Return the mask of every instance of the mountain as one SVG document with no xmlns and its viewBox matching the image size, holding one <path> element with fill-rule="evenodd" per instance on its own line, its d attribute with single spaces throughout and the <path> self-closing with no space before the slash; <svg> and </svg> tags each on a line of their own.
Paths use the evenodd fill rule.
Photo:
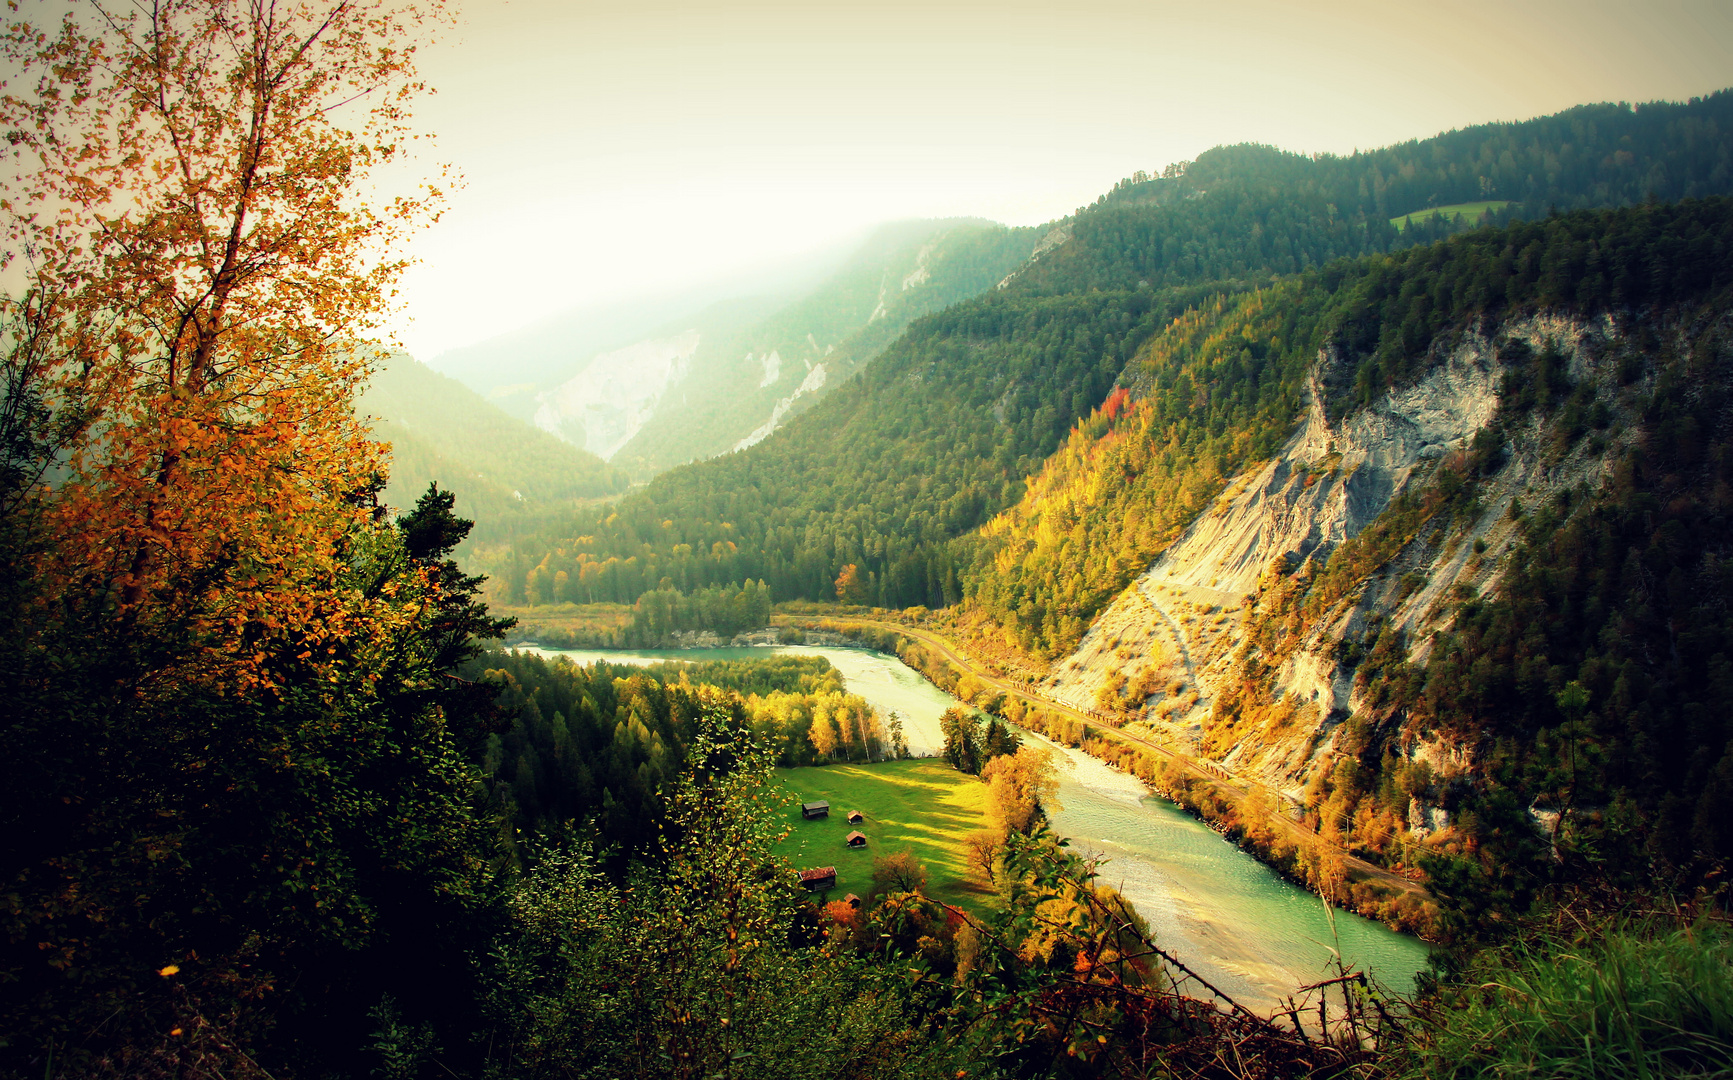
<svg viewBox="0 0 1733 1080">
<path fill-rule="evenodd" d="M 611 460 L 643 477 L 679 464 L 753 446 L 866 366 L 916 318 L 988 290 L 1028 259 L 1044 230 L 1007 228 L 977 219 L 908 222 L 879 227 L 838 271 L 808 295 L 740 332 L 699 338 L 679 379 L 671 383 L 663 403 Z"/>
<path fill-rule="evenodd" d="M 676 465 L 753 445 L 861 369 L 915 318 L 991 288 L 1025 261 L 1040 239 L 1038 230 L 1013 230 L 972 218 L 898 223 L 877 228 L 839 260 L 809 259 L 805 278 L 785 274 L 772 281 L 740 280 L 736 292 L 752 284 L 777 285 L 778 291 L 733 296 L 698 305 L 702 290 L 611 309 L 570 313 L 550 323 L 442 356 L 435 363 L 467 380 L 514 414 L 645 479 Z"/>
<path fill-rule="evenodd" d="M 642 337 L 588 357 L 551 385 L 534 393 L 531 421 L 539 428 L 605 459 L 612 459 L 653 420 L 673 413 L 682 414 L 690 376 L 703 374 L 738 335 L 784 305 L 784 298 L 753 297 L 720 302 Z"/>
<path fill-rule="evenodd" d="M 512 415 L 528 420 L 536 414 L 538 394 L 570 377 L 591 357 L 663 334 L 680 332 L 679 323 L 719 319 L 734 329 L 766 316 L 812 290 L 813 284 L 835 273 L 862 243 L 859 237 L 823 247 L 799 257 L 744 268 L 714 280 L 638 298 L 573 308 L 512 331 L 433 356 L 429 366 L 457 379 Z M 738 306 L 740 315 L 726 314 Z"/>
<path fill-rule="evenodd" d="M 1733 92 L 1681 104 L 1591 106 L 1524 123 L 1488 125 L 1348 157 L 1308 157 L 1257 146 L 1221 147 L 1156 179 L 1134 177 L 1079 214 L 1042 233 L 1030 260 L 987 293 L 918 319 L 862 372 L 762 442 L 742 452 L 670 471 L 601 516 L 559 535 L 525 536 L 507 595 L 522 595 L 522 576 L 538 564 L 580 580 L 581 564 L 595 563 L 580 599 L 631 601 L 666 578 L 682 589 L 765 579 L 778 599 L 831 599 L 840 569 L 855 564 L 871 602 L 894 607 L 952 604 L 962 596 L 960 569 L 975 558 L 975 540 L 963 538 L 1024 496 L 1027 481 L 1116 387 L 1129 361 L 1164 328 L 1311 272 L 1326 273 L 1342 259 L 1420 249 L 1485 224 L 1546 215 L 1550 205 L 1597 205 L 1728 192 L 1733 180 Z M 1192 406 L 1216 406 L 1213 388 L 1193 381 L 1176 417 L 1186 456 L 1213 439 L 1218 469 L 1229 469 L 1231 454 L 1274 452 L 1300 414 L 1298 390 L 1255 374 L 1208 424 L 1192 424 Z M 1232 359 L 1246 373 L 1267 372 L 1270 352 L 1296 348 L 1316 327 L 1282 324 L 1250 332 Z M 1068 648 L 1096 609 L 1087 604 L 1059 611 L 1041 649 Z M 1472 194 L 1486 204 L 1480 217 L 1423 211 Z M 1402 349 L 1421 348 L 1419 318 L 1380 363 L 1398 364 Z M 1190 479 L 1200 493 L 1213 481 L 1203 455 Z"/>
<path fill-rule="evenodd" d="M 530 511 L 617 495 L 627 487 L 626 476 L 596 457 L 499 410 L 458 381 L 438 373 L 405 354 L 393 354 L 376 369 L 357 410 L 371 419 L 375 436 L 392 444 L 392 473 L 384 498 L 399 509 L 410 506 L 432 481 L 457 494 L 463 515 L 477 520 L 479 537 L 499 528 L 501 523 Z"/>
<path fill-rule="evenodd" d="M 1120 392 L 1076 430 L 1019 502 L 982 530 L 963 586 L 971 601 L 1031 651 L 1057 653 L 1043 691 L 1219 761 L 1233 776 L 1270 786 L 1327 840 L 1393 868 L 1423 868 L 1461 934 L 1520 910 L 1537 887 L 1583 874 L 1640 885 L 1733 854 L 1733 584 L 1726 546 L 1733 506 L 1733 200 L 1721 198 L 1554 216 L 1341 266 L 1200 312 L 1160 333 L 1127 367 Z"/>
</svg>

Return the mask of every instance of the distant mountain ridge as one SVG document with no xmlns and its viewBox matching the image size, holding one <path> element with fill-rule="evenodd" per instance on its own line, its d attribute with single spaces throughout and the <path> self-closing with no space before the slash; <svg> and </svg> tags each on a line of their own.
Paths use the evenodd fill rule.
<svg viewBox="0 0 1733 1080">
<path fill-rule="evenodd" d="M 842 268 L 806 296 L 740 332 L 701 343 L 686 376 L 670 387 L 668 401 L 611 460 L 641 478 L 681 464 L 752 446 L 862 370 L 915 319 L 988 290 L 1028 259 L 1043 229 L 1012 229 L 977 218 L 896 223 L 878 228 Z"/>
<path fill-rule="evenodd" d="M 733 325 L 742 325 L 763 317 L 810 291 L 814 283 L 837 271 L 862 242 L 859 237 L 757 268 L 744 268 L 717 279 L 638 298 L 575 307 L 502 334 L 436 354 L 428 360 L 428 366 L 465 383 L 489 401 L 513 415 L 529 420 L 536 412 L 536 394 L 569 378 L 593 355 L 628 346 L 638 340 L 684 329 L 676 323 L 713 322 L 721 314 L 738 308 Z"/>
<path fill-rule="evenodd" d="M 500 410 L 456 380 L 436 372 L 404 353 L 390 355 L 376 370 L 356 410 L 371 421 L 375 437 L 392 443 L 392 471 L 384 500 L 399 508 L 409 507 L 432 481 L 457 494 L 463 513 L 488 527 L 532 509 L 560 506 L 620 494 L 628 485 L 626 476 L 597 457 Z"/>
<path fill-rule="evenodd" d="M 507 410 L 646 479 L 675 465 L 754 445 L 861 369 L 914 319 L 990 289 L 1030 257 L 1042 230 L 1013 230 L 977 218 L 902 222 L 878 227 L 835 263 L 818 261 L 799 288 L 781 293 L 735 296 L 685 311 L 680 297 L 567 315 L 535 331 L 522 331 L 442 356 L 436 360 Z"/>
</svg>

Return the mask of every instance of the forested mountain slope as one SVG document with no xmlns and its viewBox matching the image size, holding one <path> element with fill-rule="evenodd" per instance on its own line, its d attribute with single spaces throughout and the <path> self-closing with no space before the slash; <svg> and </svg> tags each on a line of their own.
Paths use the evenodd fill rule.
<svg viewBox="0 0 1733 1080">
<path fill-rule="evenodd" d="M 1732 852 L 1733 716 L 1733 580 L 1725 571 L 1733 487 L 1733 202 L 1723 198 L 1555 216 L 1330 269 L 1176 324 L 1142 352 L 1125 377 L 1136 392 L 1082 424 L 1017 506 L 983 530 L 966 591 L 1033 650 L 1064 654 L 1107 596 L 1115 598 L 1048 682 L 1053 696 L 1101 704 L 1286 792 L 1326 839 L 1388 864 L 1422 865 L 1458 920 L 1508 916 L 1540 882 L 1580 874 L 1689 876 Z M 1284 402 L 1300 407 L 1306 423 L 1272 453 L 1268 436 Z M 1181 648 L 1130 642 L 1132 624 L 1175 628 Z M 1247 349 L 1253 337 L 1272 343 L 1262 358 Z"/>
<path fill-rule="evenodd" d="M 755 444 L 859 371 L 903 331 L 913 319 L 988 290 L 1026 260 L 1046 230 L 1010 229 L 982 220 L 954 219 L 897 223 L 878 228 L 835 274 L 801 299 L 734 332 L 717 334 L 698 344 L 684 376 L 673 383 L 634 437 L 609 458 L 613 463 L 646 477 L 680 464 Z"/>
<path fill-rule="evenodd" d="M 664 475 L 609 513 L 562 534 L 517 537 L 513 565 L 497 567 L 509 596 L 522 596 L 524 577 L 539 564 L 578 583 L 569 599 L 631 601 L 666 578 L 680 589 L 763 578 L 778 598 L 831 598 L 840 568 L 859 566 L 863 599 L 889 606 L 950 604 L 962 596 L 954 542 L 1024 495 L 1024 481 L 1107 396 L 1130 358 L 1173 319 L 1338 259 L 1422 246 L 1475 223 L 1438 216 L 1399 231 L 1388 218 L 1463 193 L 1451 184 L 1472 183 L 1473 194 L 1514 200 L 1503 216 L 1531 212 L 1536 198 L 1569 205 L 1626 202 L 1657 194 L 1723 192 L 1733 185 L 1727 142 L 1733 95 L 1723 93 L 1684 105 L 1596 106 L 1521 124 L 1488 125 L 1350 158 L 1308 158 L 1259 147 L 1220 148 L 1162 179 L 1130 181 L 1047 236 L 1034 260 L 991 293 L 919 320 L 857 379 L 757 447 Z M 1281 424 L 1261 383 L 1254 394 L 1262 424 Z"/>
<path fill-rule="evenodd" d="M 1726 257 L 1720 232 L 1724 203 L 1717 200 L 1615 215 L 1580 213 L 1461 236 L 1439 245 L 1341 264 L 1187 314 L 1153 338 L 1121 376 L 1133 400 L 1113 402 L 1077 428 L 1016 506 L 991 522 L 965 545 L 972 551 L 966 591 L 997 620 L 1015 629 L 1025 650 L 1049 656 L 1069 650 L 1090 618 L 1216 496 L 1228 476 L 1275 451 L 1294 428 L 1319 351 L 1336 348 L 1355 362 L 1329 371 L 1331 409 L 1338 415 L 1412 381 L 1435 361 L 1437 335 L 1474 318 L 1494 318 L 1512 310 L 1625 310 L 1709 286 Z"/>
<path fill-rule="evenodd" d="M 392 472 L 384 497 L 394 506 L 408 508 L 432 481 L 459 495 L 463 505 L 489 524 L 535 509 L 617 494 L 626 487 L 626 476 L 595 457 L 501 411 L 455 379 L 444 376 L 400 352 L 378 366 L 357 406 L 377 437 L 392 444 Z"/>
</svg>

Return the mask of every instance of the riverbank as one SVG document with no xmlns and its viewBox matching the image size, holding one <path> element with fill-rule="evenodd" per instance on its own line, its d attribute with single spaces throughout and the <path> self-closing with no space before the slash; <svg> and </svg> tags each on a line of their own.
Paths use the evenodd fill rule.
<svg viewBox="0 0 1733 1080">
<path fill-rule="evenodd" d="M 941 691 L 1071 748 L 1076 748 L 1152 788 L 1289 881 L 1341 907 L 1426 939 L 1436 936 L 1437 905 L 1419 882 L 1367 861 L 1325 841 L 1293 818 L 1297 807 L 1279 791 L 1188 752 L 1189 747 L 1126 729 L 1124 717 L 1101 710 L 1084 709 L 1046 696 L 1027 671 L 995 662 L 981 663 L 934 629 L 902 621 L 883 609 L 853 609 L 819 613 L 781 611 L 772 616 L 772 626 L 724 637 L 709 630 L 669 635 L 676 649 L 739 649 L 783 645 L 870 649 L 895 656 Z M 567 649 L 556 640 L 536 643 Z"/>
<path fill-rule="evenodd" d="M 633 605 L 560 603 L 536 605 L 498 605 L 491 609 L 497 616 L 513 618 L 518 622 L 502 642 L 508 647 L 530 644 L 555 649 L 665 650 L 738 648 L 801 643 L 855 647 L 858 643 L 839 633 L 814 632 L 810 641 L 774 625 L 725 634 L 712 629 L 671 630 L 650 641 L 636 641 L 632 634 L 636 610 Z M 857 609 L 864 614 L 875 609 Z"/>
<path fill-rule="evenodd" d="M 1348 912 L 1333 914 L 1317 899 L 1137 779 L 1072 745 L 1061 745 L 1029 731 L 1023 738 L 1048 746 L 1058 757 L 1060 790 L 1048 807 L 1049 820 L 1075 851 L 1102 860 L 1102 876 L 1156 923 L 1163 938 L 1198 975 L 1249 1007 L 1271 1009 L 1286 995 L 1323 977 L 1337 948 L 1348 964 L 1374 972 L 1390 989 L 1406 993 L 1414 973 L 1426 965 L 1425 943 Z M 674 659 L 706 661 L 807 653 L 823 656 L 843 674 L 848 691 L 864 697 L 884 714 L 901 714 L 911 745 L 940 746 L 940 716 L 959 702 L 895 655 L 895 645 L 874 633 L 873 649 L 856 640 L 849 647 L 781 645 L 771 648 L 710 649 L 685 652 L 600 650 L 559 651 L 580 665 L 600 661 L 647 664 Z M 967 788 L 971 780 L 939 763 L 925 762 Z M 816 782 L 840 766 L 832 765 L 809 772 Z"/>
<path fill-rule="evenodd" d="M 875 617 L 791 615 L 775 616 L 777 629 L 831 635 L 898 656 L 942 690 L 1107 763 L 1151 787 L 1292 882 L 1346 909 L 1423 938 L 1436 937 L 1437 904 L 1419 882 L 1367 861 L 1325 841 L 1292 818 L 1290 802 L 1277 791 L 1248 778 L 1233 775 L 1217 763 L 1187 754 L 1184 748 L 1123 729 L 1121 717 L 1099 710 L 1085 710 L 1044 696 L 1035 683 L 1010 672 L 974 663 L 963 650 L 934 631 L 874 613 Z"/>
</svg>

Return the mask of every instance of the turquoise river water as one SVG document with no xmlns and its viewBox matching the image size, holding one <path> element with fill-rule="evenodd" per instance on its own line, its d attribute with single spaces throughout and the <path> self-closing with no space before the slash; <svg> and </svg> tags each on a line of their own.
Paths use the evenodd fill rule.
<svg viewBox="0 0 1733 1080">
<path fill-rule="evenodd" d="M 1073 850 L 1100 857 L 1100 879 L 1125 895 L 1155 930 L 1157 943 L 1245 1006 L 1267 1012 L 1299 986 L 1330 976 L 1334 951 L 1400 994 L 1412 991 L 1414 975 L 1425 967 L 1429 949 L 1424 942 L 1347 912 L 1327 912 L 1319 898 L 1289 883 L 1137 780 L 1081 752 L 1029 735 L 1058 753 L 1061 775 L 1058 804 L 1049 814 L 1055 831 L 1069 839 Z M 894 710 L 903 720 L 912 751 L 935 754 L 940 744 L 938 716 L 957 702 L 893 656 L 860 649 L 778 645 L 772 652 L 825 656 L 843 675 L 848 689 L 887 713 Z M 530 650 L 587 664 L 596 661 L 647 663 L 669 659 L 747 659 L 766 654 L 763 648 L 658 651 L 586 650 Z"/>
</svg>

